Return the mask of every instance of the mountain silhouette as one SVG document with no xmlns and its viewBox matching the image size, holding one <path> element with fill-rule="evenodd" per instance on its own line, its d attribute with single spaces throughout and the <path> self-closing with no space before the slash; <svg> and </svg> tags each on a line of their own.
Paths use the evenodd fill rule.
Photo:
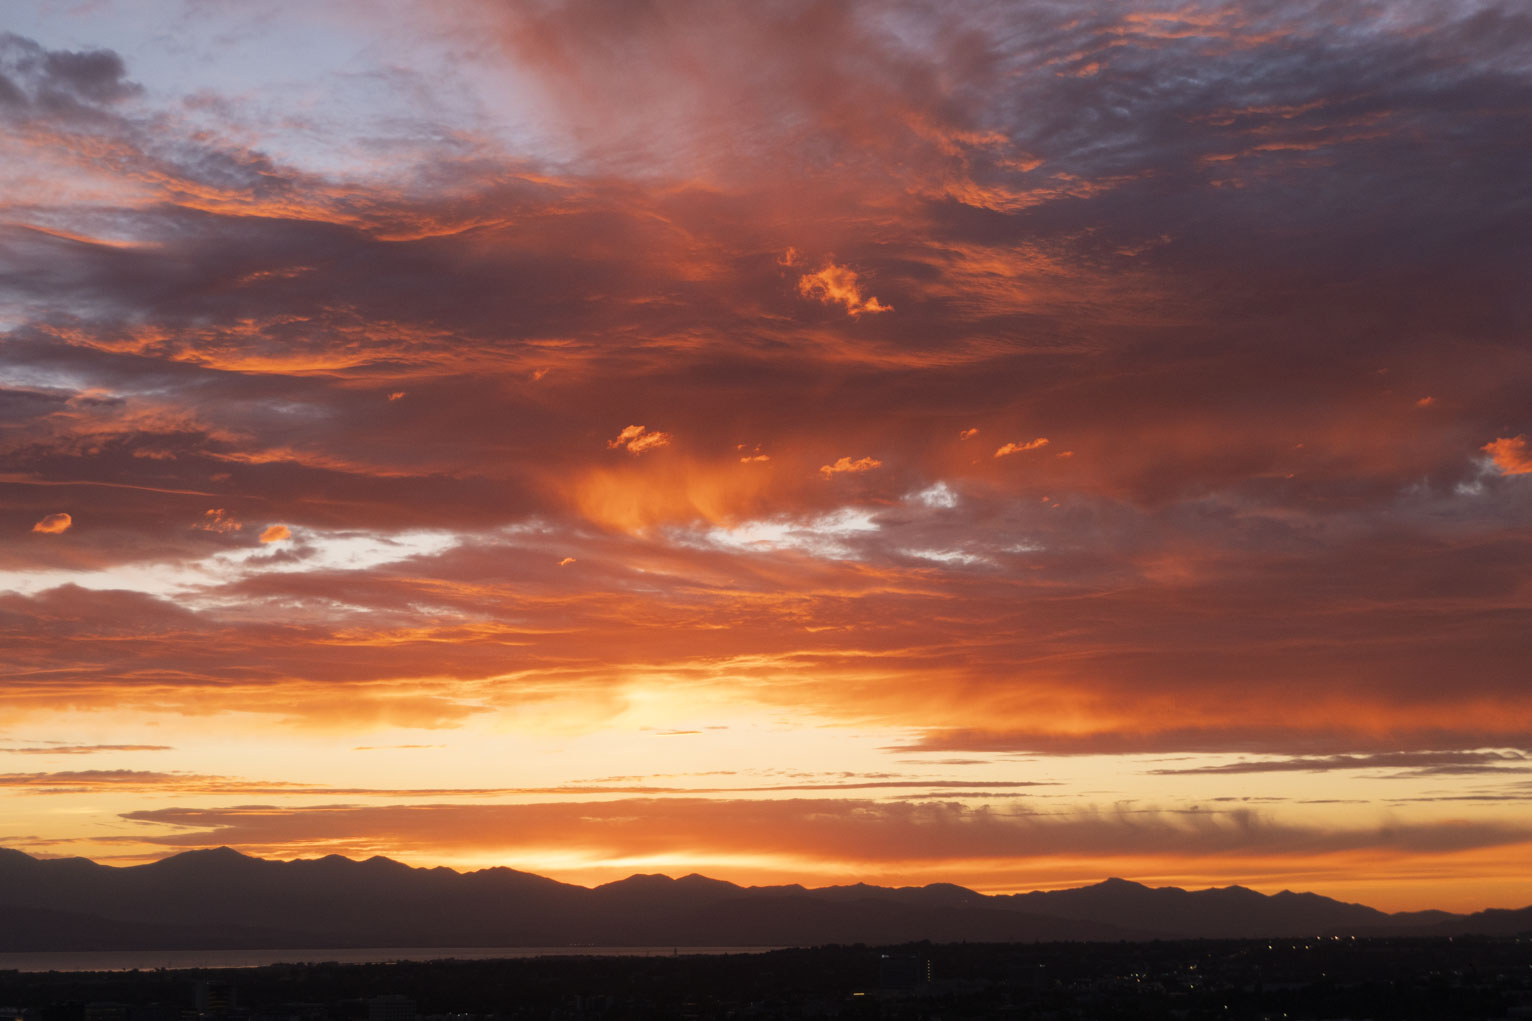
<svg viewBox="0 0 1532 1021">
<path fill-rule="evenodd" d="M 1311 936 L 1368 927 L 1391 928 L 1390 915 L 1362 905 L 1345 903 L 1311 893 L 1282 892 L 1268 896 L 1240 886 L 1192 891 L 1172 887 L 1153 888 L 1115 877 L 1085 888 L 1011 895 L 1005 898 L 1019 910 L 1053 917 L 1102 922 L 1189 938 L 1246 938 Z"/>
<path fill-rule="evenodd" d="M 747 888 L 702 876 L 637 875 L 591 889 L 501 867 L 462 873 L 446 868 L 415 868 L 380 856 L 358 861 L 336 855 L 292 862 L 260 859 L 226 848 L 189 851 L 146 865 L 112 868 L 82 858 L 38 859 L 0 848 L 0 916 L 10 921 L 0 938 L 0 950 L 439 946 L 674 945 L 799 945 L 861 943 L 1291 937 L 1327 934 L 1509 934 L 1532 930 L 1532 909 L 1460 915 L 1432 911 L 1392 915 L 1309 893 L 1265 895 L 1240 887 L 1194 891 L 1149 887 L 1117 878 L 1078 889 L 991 896 L 949 884 L 899 888 L 857 885 L 811 889 L 796 885 Z"/>
</svg>

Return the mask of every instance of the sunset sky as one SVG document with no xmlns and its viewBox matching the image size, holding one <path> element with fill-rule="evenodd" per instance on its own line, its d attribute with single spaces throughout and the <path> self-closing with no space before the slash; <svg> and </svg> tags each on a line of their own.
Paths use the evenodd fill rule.
<svg viewBox="0 0 1532 1021">
<path fill-rule="evenodd" d="M 383 854 L 414 865 L 506 866 L 591 885 L 637 872 L 701 873 L 742 883 L 959 883 L 988 893 L 1079 885 L 1115 875 L 1155 884 L 1311 890 L 1389 910 L 1532 904 L 1532 12 L 1513 0 L 1198 3 L 495 0 L 18 0 L 0 18 L 0 846 L 126 865 L 221 843 L 270 858 Z"/>
</svg>

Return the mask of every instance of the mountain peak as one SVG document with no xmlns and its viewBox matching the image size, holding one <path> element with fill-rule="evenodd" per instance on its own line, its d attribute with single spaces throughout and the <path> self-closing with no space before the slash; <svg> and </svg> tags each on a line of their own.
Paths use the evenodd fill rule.
<svg viewBox="0 0 1532 1021">
<path fill-rule="evenodd" d="M 256 861 L 261 860 L 246 855 L 228 846 L 224 845 L 214 848 L 195 849 L 182 852 L 161 860 L 162 862 L 179 861 L 227 862 L 244 861 Z"/>
<path fill-rule="evenodd" d="M 259 869 L 276 865 L 281 863 L 246 855 L 226 845 L 214 848 L 204 848 L 185 851 L 133 868 L 145 870 L 152 874 L 170 874 L 199 875 L 210 878 L 236 873 L 243 876 Z"/>
<path fill-rule="evenodd" d="M 7 848 L 0 848 L 0 864 L 22 865 L 35 864 L 38 860 L 21 851 Z"/>
<path fill-rule="evenodd" d="M 1143 884 L 1118 877 L 1110 877 L 1105 880 L 1094 885 L 1095 889 L 1124 891 L 1129 890 L 1147 890 L 1151 888 Z"/>
<path fill-rule="evenodd" d="M 727 887 L 738 888 L 736 884 L 702 875 L 698 873 L 691 873 L 674 881 L 680 884 L 685 884 L 689 886 L 705 886 L 711 888 Z"/>
<path fill-rule="evenodd" d="M 662 874 L 653 874 L 635 873 L 622 879 L 603 884 L 594 889 L 601 890 L 611 890 L 653 888 L 668 886 L 676 881 L 669 876 Z"/>
</svg>

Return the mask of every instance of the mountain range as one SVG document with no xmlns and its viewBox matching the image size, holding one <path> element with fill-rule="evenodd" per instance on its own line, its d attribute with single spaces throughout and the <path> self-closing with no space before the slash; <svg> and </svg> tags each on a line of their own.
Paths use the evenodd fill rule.
<svg viewBox="0 0 1532 1021">
<path fill-rule="evenodd" d="M 539 946 L 743 946 L 976 941 L 1102 941 L 1199 938 L 1265 938 L 1328 935 L 1509 935 L 1532 931 L 1532 907 L 1464 915 L 1430 911 L 1391 914 L 1309 893 L 1265 895 L 1239 886 L 1192 891 L 1112 879 L 1084 888 L 989 896 L 951 884 L 890 888 L 862 884 L 812 889 L 796 886 L 747 887 L 699 876 L 636 875 L 591 889 L 501 867 L 462 873 L 443 867 L 415 868 L 380 856 L 358 861 L 339 856 L 294 861 L 260 860 L 225 847 L 184 852 L 151 864 L 113 868 L 81 858 L 42 859 L 0 848 L 0 951 L 253 948 Z"/>
</svg>

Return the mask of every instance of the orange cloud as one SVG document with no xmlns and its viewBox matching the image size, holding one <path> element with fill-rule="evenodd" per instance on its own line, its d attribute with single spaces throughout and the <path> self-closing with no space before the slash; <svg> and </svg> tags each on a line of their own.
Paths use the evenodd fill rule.
<svg viewBox="0 0 1532 1021">
<path fill-rule="evenodd" d="M 575 478 L 568 491 L 573 505 L 588 519 L 625 532 L 638 533 L 657 523 L 701 520 L 717 523 L 733 521 L 756 508 L 769 488 L 772 474 L 732 459 L 723 463 L 699 462 L 683 457 L 673 457 L 655 461 L 624 461 L 620 466 L 595 468 Z"/>
<path fill-rule="evenodd" d="M 215 508 L 205 511 L 203 519 L 192 527 L 202 530 L 223 534 L 242 530 L 242 523 L 234 519 L 222 508 Z"/>
<path fill-rule="evenodd" d="M 1002 891 L 1025 890 L 1065 869 L 1087 869 L 1073 880 L 1089 883 L 1109 874 L 1154 874 L 1170 868 L 1184 877 L 1248 877 L 1272 871 L 1311 878 L 1316 874 L 1349 875 L 1354 885 L 1360 870 L 1389 869 L 1398 895 L 1417 907 L 1430 902 L 1440 883 L 1420 881 L 1419 870 L 1448 868 L 1465 856 L 1492 868 L 1498 879 L 1525 888 L 1524 855 L 1532 840 L 1532 827 L 1490 820 L 1456 823 L 1401 822 L 1382 827 L 1321 825 L 1243 808 L 1181 811 L 1124 805 L 1041 812 L 928 799 L 894 803 L 848 798 L 733 799 L 632 797 L 598 801 L 509 804 L 409 804 L 300 806 L 170 807 L 124 812 L 121 818 L 162 831 L 145 833 L 144 844 L 178 847 L 229 845 L 249 853 L 282 856 L 332 851 L 359 857 L 376 852 L 402 858 L 450 856 L 515 861 L 518 867 L 576 882 L 605 869 L 632 872 L 631 858 L 643 857 L 670 871 L 698 866 L 731 881 L 832 881 L 850 875 L 881 877 L 883 882 L 955 881 Z"/>
<path fill-rule="evenodd" d="M 259 537 L 259 541 L 267 544 L 279 542 L 291 538 L 291 532 L 287 526 L 280 524 L 274 524 L 265 529 Z"/>
<path fill-rule="evenodd" d="M 1030 441 L 1021 443 L 1013 442 L 1008 442 L 996 450 L 993 457 L 998 459 L 1012 454 L 1039 449 L 1049 443 L 1049 439 L 1040 437 Z"/>
<path fill-rule="evenodd" d="M 1513 333 L 1515 233 L 1499 230 L 1506 182 L 1461 172 L 1461 151 L 1487 151 L 1519 101 L 1471 52 L 1473 32 L 1437 32 L 1453 70 L 1438 103 L 1420 103 L 1392 29 L 1373 53 L 1348 30 L 1349 61 L 1221 61 L 1188 13 L 1147 16 L 1122 36 L 1089 17 L 1021 53 L 974 61 L 969 34 L 941 30 L 908 47 L 854 5 L 820 5 L 810 19 L 767 5 L 707 5 L 604 19 L 588 5 L 442 5 L 488 57 L 498 37 L 559 108 L 548 121 L 571 140 L 567 172 L 535 179 L 518 153 L 462 124 L 353 177 L 280 164 L 293 147 L 249 124 L 142 143 L 151 108 L 35 118 L 18 135 L 14 209 L 46 210 L 49 227 L 14 230 L 29 325 L 13 351 L 28 389 L 6 427 L 6 484 L 15 533 L 50 503 L 112 502 L 111 527 L 0 546 L 0 566 L 26 584 L 0 595 L 0 716 L 129 706 L 153 712 L 192 770 L 213 713 L 266 713 L 291 728 L 486 727 L 548 699 L 583 728 L 622 718 L 625 693 L 693 687 L 698 699 L 922 736 L 922 746 L 1092 753 L 1522 744 L 1529 715 L 1524 585 L 1532 554 L 1509 480 L 1437 516 L 1396 495 L 1423 478 L 1435 488 L 1478 466 L 1510 475 L 1532 471 L 1532 451 L 1504 417 L 1532 378 Z M 1133 92 L 1132 110 L 1086 151 L 987 104 L 1024 86 L 1042 123 L 1116 90 L 1122 72 L 1180 66 L 1195 52 L 1215 82 L 1260 82 L 1261 107 L 1203 103 L 1240 89 Z M 295 506 L 305 527 L 384 537 L 415 527 L 449 537 L 445 551 L 334 570 L 350 541 L 298 558 L 226 557 L 202 572 L 215 540 L 298 538 L 267 519 Z M 160 596 L 45 585 L 138 561 L 120 580 L 201 579 L 188 608 Z M 1375 66 L 1384 88 L 1361 100 L 1291 67 Z M 1407 238 L 1442 235 L 1442 217 L 1485 243 L 1454 250 L 1450 273 Z M 973 417 L 989 420 L 992 458 L 1037 451 L 1021 470 L 978 463 Z M 660 422 L 687 441 L 650 459 L 671 436 L 635 425 L 596 447 L 621 418 Z M 1222 343 L 1234 310 L 1255 336 L 1288 338 L 1282 345 Z M 1391 117 L 1401 130 L 1387 146 L 1363 140 L 1366 116 Z M 1019 440 L 1042 422 L 1086 455 Z M 1438 118 L 1451 118 L 1476 138 L 1443 154 Z M 844 489 L 876 482 L 876 507 L 845 508 Z M 81 280 L 91 283 L 90 316 L 62 315 Z M 898 455 L 826 459 L 824 441 Z M 860 325 L 860 314 L 886 311 L 895 280 L 902 316 Z M 1389 390 L 1352 370 L 1389 365 Z M 1054 71 L 1091 65 L 1096 77 L 1055 80 Z M 198 740 L 172 739 L 184 712 Z M 1179 126 L 1158 145 L 1143 126 Z M 1209 211 L 1187 231 L 1181 208 Z"/>
<path fill-rule="evenodd" d="M 1532 474 L 1532 450 L 1529 450 L 1528 441 L 1526 435 L 1519 435 L 1513 438 L 1498 438 L 1480 448 L 1488 453 L 1501 473 L 1507 475 Z"/>
<path fill-rule="evenodd" d="M 299 807 L 247 806 L 223 808 L 174 807 L 124 812 L 124 819 L 183 830 L 144 840 L 172 846 L 224 845 L 266 847 L 275 843 L 364 837 L 416 851 L 454 845 L 523 851 L 562 845 L 595 856 L 759 854 L 787 857 L 809 864 L 1006 859 L 1032 855 L 1073 854 L 1129 858 L 1172 854 L 1183 857 L 1257 856 L 1283 851 L 1317 856 L 1366 849 L 1427 855 L 1532 842 L 1532 826 L 1491 821 L 1473 825 L 1399 824 L 1385 828 L 1332 828 L 1279 820 L 1246 808 L 1181 812 L 1123 806 L 1104 812 L 1088 806 L 1045 814 L 930 800 L 899 802 L 822 798 L 751 800 L 677 797 L 487 805 L 400 805 Z"/>
<path fill-rule="evenodd" d="M 72 525 L 72 515 L 61 512 L 47 515 L 33 525 L 31 531 L 35 533 L 48 534 L 61 534 L 69 530 Z"/>
<path fill-rule="evenodd" d="M 827 464 L 820 467 L 819 471 L 825 478 L 829 478 L 836 474 L 843 473 L 858 473 L 873 470 L 882 466 L 882 462 L 869 456 L 854 460 L 847 456 L 842 456 L 832 464 Z"/>
<path fill-rule="evenodd" d="M 817 272 L 801 276 L 796 287 L 803 297 L 819 301 L 825 304 L 842 304 L 849 315 L 855 317 L 865 313 L 879 313 L 893 310 L 892 306 L 884 305 L 875 297 L 863 297 L 859 284 L 859 275 L 848 267 L 828 263 Z"/>
<path fill-rule="evenodd" d="M 656 431 L 648 431 L 644 425 L 629 425 L 622 430 L 615 439 L 608 441 L 607 445 L 609 449 L 625 449 L 630 453 L 636 455 L 658 447 L 669 445 L 672 437 L 668 433 Z"/>
</svg>

